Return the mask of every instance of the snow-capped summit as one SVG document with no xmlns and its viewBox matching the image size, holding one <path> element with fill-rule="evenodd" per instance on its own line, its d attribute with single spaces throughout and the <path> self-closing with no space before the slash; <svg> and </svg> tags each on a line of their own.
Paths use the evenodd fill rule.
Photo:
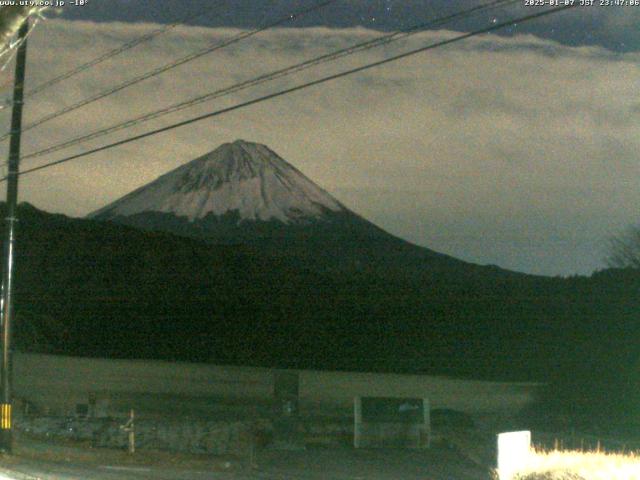
<svg viewBox="0 0 640 480">
<path fill-rule="evenodd" d="M 152 212 L 171 215 L 185 219 L 192 223 L 208 216 L 221 217 L 231 213 L 239 224 L 246 221 L 278 221 L 286 224 L 305 223 L 309 221 L 321 220 L 328 214 L 347 211 L 338 201 L 274 152 L 264 145 L 240 140 L 224 144 L 215 150 L 167 173 L 150 183 L 137 189 L 105 207 L 90 214 L 89 218 L 106 219 L 129 217 Z"/>
</svg>

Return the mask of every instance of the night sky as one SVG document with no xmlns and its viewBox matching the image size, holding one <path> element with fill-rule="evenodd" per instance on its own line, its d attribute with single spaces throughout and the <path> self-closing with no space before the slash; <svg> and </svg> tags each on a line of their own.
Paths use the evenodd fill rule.
<svg viewBox="0 0 640 480">
<path fill-rule="evenodd" d="M 254 28 L 269 20 L 319 2 L 307 0 L 276 0 L 272 1 L 236 0 L 219 1 L 207 0 L 89 0 L 87 7 L 68 7 L 63 9 L 63 18 L 109 22 L 113 21 L 171 23 L 184 18 L 187 24 L 214 27 Z M 637 31 L 640 18 L 640 7 L 600 6 L 598 0 L 593 7 L 580 7 L 569 14 L 562 14 L 542 21 L 512 26 L 496 34 L 508 36 L 519 34 L 531 34 L 572 46 L 598 45 L 614 51 L 623 52 L 640 50 L 640 36 Z M 414 25 L 418 19 L 442 16 L 470 8 L 482 3 L 475 0 L 343 0 L 330 7 L 301 18 L 290 26 L 298 27 L 321 26 L 343 28 L 360 26 L 381 31 L 394 31 Z M 500 21 L 529 13 L 540 8 L 526 5 L 525 0 L 521 0 L 506 8 L 478 15 L 455 24 L 455 31 L 469 31 L 481 27 L 494 20 Z"/>
<path fill-rule="evenodd" d="M 604 267 L 607 237 L 640 220 L 636 210 L 640 200 L 640 133 L 638 89 L 640 82 L 640 7 L 581 7 L 418 55 L 382 67 L 23 177 L 19 198 L 45 210 L 81 217 L 180 165 L 237 138 L 264 143 L 356 212 L 401 238 L 473 262 L 546 275 L 588 274 Z M 158 28 L 154 22 L 169 23 L 191 15 L 188 26 L 181 26 L 27 100 L 25 124 L 237 33 L 236 28 L 254 28 L 315 3 L 306 1 L 91 0 L 84 6 L 67 6 L 36 25 L 29 42 L 27 89 Z M 376 36 L 480 4 L 476 1 L 368 1 L 340 0 L 316 13 L 291 23 L 290 28 L 271 29 L 26 132 L 22 140 L 25 154 L 68 139 Z M 522 3 L 490 12 L 332 63 L 259 87 L 216 100 L 50 156 L 23 162 L 26 168 L 323 76 L 399 53 L 537 10 Z M 12 64 L 1 73 L 1 94 L 10 93 Z M 8 130 L 9 110 L 0 111 L 0 121 Z"/>
</svg>

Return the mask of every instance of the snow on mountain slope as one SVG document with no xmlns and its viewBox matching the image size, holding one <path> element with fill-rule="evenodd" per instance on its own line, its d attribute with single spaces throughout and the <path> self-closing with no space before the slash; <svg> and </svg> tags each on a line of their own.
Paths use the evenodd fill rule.
<svg viewBox="0 0 640 480">
<path fill-rule="evenodd" d="M 210 214 L 221 216 L 229 212 L 237 212 L 241 221 L 269 221 L 276 220 L 286 224 L 302 222 L 323 218 L 327 212 L 347 212 L 345 207 L 266 146 L 241 140 L 231 143 L 222 144 L 219 148 L 176 169 L 141 187 L 109 205 L 90 214 L 89 218 L 105 219 L 130 216 L 148 212 L 170 213 L 193 222 Z"/>
</svg>

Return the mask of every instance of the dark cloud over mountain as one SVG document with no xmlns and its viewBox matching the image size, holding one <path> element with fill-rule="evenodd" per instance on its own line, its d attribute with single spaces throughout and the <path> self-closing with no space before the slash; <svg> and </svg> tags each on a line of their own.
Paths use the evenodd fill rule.
<svg viewBox="0 0 640 480">
<path fill-rule="evenodd" d="M 70 19 L 84 19 L 98 21 L 113 21 L 170 23 L 201 11 L 207 11 L 204 15 L 186 20 L 188 24 L 196 25 L 250 28 L 318 3 L 314 0 L 274 0 L 270 1 L 242 0 L 147 0 L 141 1 L 121 0 L 93 1 L 83 7 L 68 6 L 63 9 L 63 17 Z M 640 22 L 640 7 L 599 6 L 601 0 L 597 0 L 593 6 L 576 8 L 542 20 L 511 27 L 498 34 L 508 36 L 520 33 L 528 33 L 572 46 L 597 45 L 616 51 L 636 51 L 640 49 L 640 37 L 636 28 Z M 339 28 L 361 26 L 386 31 L 396 30 L 480 5 L 479 0 L 340 0 L 335 3 L 291 23 L 298 27 L 313 26 L 323 26 Z M 484 26 L 493 21 L 502 21 L 528 14 L 545 7 L 531 7 L 523 0 L 509 7 L 493 10 L 454 24 L 452 30 L 467 31 Z"/>
</svg>

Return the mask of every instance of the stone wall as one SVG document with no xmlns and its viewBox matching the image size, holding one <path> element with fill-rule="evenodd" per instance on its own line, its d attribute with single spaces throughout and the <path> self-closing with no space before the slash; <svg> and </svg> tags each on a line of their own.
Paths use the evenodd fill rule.
<svg viewBox="0 0 640 480">
<path fill-rule="evenodd" d="M 135 441 L 136 449 L 165 451 L 200 454 L 245 456 L 249 454 L 250 449 L 258 446 L 272 435 L 272 426 L 269 420 L 241 421 L 206 421 L 184 418 L 167 420 L 153 419 L 140 419 L 135 422 Z M 72 417 L 49 417 L 39 416 L 29 417 L 19 416 L 15 422 L 16 430 L 38 438 L 54 440 L 70 440 L 88 443 L 94 447 L 102 447 L 126 449 L 128 445 L 128 433 L 121 428 L 127 419 L 104 418 L 100 419 L 80 419 Z"/>
</svg>

